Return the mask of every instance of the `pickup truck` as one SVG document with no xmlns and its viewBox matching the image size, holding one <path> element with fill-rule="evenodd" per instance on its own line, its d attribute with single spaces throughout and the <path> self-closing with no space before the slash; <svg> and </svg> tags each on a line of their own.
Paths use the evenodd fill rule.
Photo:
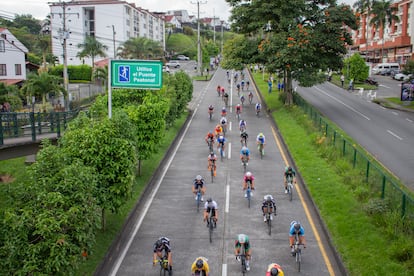
<svg viewBox="0 0 414 276">
<path fill-rule="evenodd" d="M 179 61 L 175 60 L 170 60 L 170 61 L 166 63 L 166 67 L 167 66 L 170 68 L 179 68 L 180 66 L 180 65 Z"/>
</svg>

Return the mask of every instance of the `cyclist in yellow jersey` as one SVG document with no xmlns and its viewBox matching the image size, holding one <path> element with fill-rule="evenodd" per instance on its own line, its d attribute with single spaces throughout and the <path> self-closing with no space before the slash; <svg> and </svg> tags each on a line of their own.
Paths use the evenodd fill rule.
<svg viewBox="0 0 414 276">
<path fill-rule="evenodd" d="M 266 272 L 266 276 L 284 276 L 284 272 L 282 270 L 281 266 L 276 263 L 273 263 L 269 265 Z"/>
<path fill-rule="evenodd" d="M 209 270 L 208 259 L 200 256 L 201 257 L 197 257 L 195 261 L 193 263 L 191 267 L 191 271 L 193 276 L 209 276 Z"/>
</svg>

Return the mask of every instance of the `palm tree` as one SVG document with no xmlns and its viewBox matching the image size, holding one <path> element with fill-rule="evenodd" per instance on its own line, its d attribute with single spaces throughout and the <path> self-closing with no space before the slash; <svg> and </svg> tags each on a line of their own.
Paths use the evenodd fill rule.
<svg viewBox="0 0 414 276">
<path fill-rule="evenodd" d="M 398 8 L 390 5 L 394 4 L 390 1 L 382 0 L 380 1 L 374 1 L 372 6 L 372 10 L 370 11 L 370 15 L 374 15 L 373 16 L 370 21 L 370 25 L 374 26 L 378 30 L 382 30 L 382 43 L 381 56 L 381 60 L 383 59 L 383 55 L 385 35 L 385 27 L 390 26 L 394 22 L 399 22 L 399 17 L 395 14 L 398 10 Z"/>
<path fill-rule="evenodd" d="M 122 58 L 137 59 L 153 59 L 162 57 L 163 53 L 163 49 L 158 42 L 145 38 L 141 37 L 132 38 L 123 43 L 123 44 L 120 48 L 121 52 L 120 55 Z"/>
<path fill-rule="evenodd" d="M 368 16 L 370 13 L 374 0 L 359 0 L 355 2 L 353 6 L 356 10 L 358 12 L 362 15 L 366 14 L 366 19 L 365 17 L 366 23 L 365 31 L 366 51 L 366 57 L 368 62 L 368 29 L 367 27 L 369 23 L 368 20 Z"/>
<path fill-rule="evenodd" d="M 47 64 L 47 55 L 50 50 L 50 36 L 48 35 L 39 35 L 38 38 L 37 43 L 36 43 L 42 53 L 42 57 L 43 63 L 42 61 L 42 66 L 41 70 L 45 72 L 47 69 L 46 62 Z"/>
<path fill-rule="evenodd" d="M 46 103 L 46 95 L 50 93 L 56 96 L 67 95 L 67 92 L 62 85 L 63 79 L 60 77 L 54 75 L 50 75 L 50 74 L 46 72 L 42 72 L 39 74 L 31 73 L 22 88 L 22 90 L 26 96 L 30 98 L 34 96 L 41 97 L 43 105 L 44 107 Z"/>
<path fill-rule="evenodd" d="M 104 51 L 108 50 L 108 47 L 100 42 L 93 36 L 86 36 L 84 42 L 85 43 L 78 44 L 78 48 L 79 48 L 83 49 L 76 55 L 80 58 L 86 57 L 90 57 L 92 62 L 92 73 L 94 69 L 94 63 L 96 55 L 97 56 L 106 57 L 106 52 Z"/>
</svg>

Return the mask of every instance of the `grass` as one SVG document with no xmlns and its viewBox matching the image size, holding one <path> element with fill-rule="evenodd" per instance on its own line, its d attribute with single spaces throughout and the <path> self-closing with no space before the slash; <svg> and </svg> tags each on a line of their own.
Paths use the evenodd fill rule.
<svg viewBox="0 0 414 276">
<path fill-rule="evenodd" d="M 329 230 L 333 243 L 340 254 L 350 275 L 413 275 L 414 271 L 413 249 L 414 245 L 412 235 L 401 233 L 400 229 L 393 233 L 388 228 L 395 223 L 389 213 L 381 213 L 376 217 L 369 215 L 366 211 L 366 204 L 360 201 L 358 195 L 365 187 L 360 173 L 349 166 L 340 158 L 335 158 L 335 154 L 325 154 L 329 149 L 324 148 L 325 143 L 321 142 L 320 133 L 310 127 L 310 122 L 298 107 L 285 107 L 278 99 L 279 92 L 268 93 L 266 83 L 262 80 L 262 76 L 259 74 L 254 76 L 274 119 L 277 123 L 290 152 L 294 159 L 298 169 Z M 350 177 L 357 183 L 355 187 L 347 183 Z M 397 217 L 396 221 L 402 221 Z M 377 217 L 381 217 L 381 222 Z"/>
<path fill-rule="evenodd" d="M 200 81 L 207 81 L 211 80 L 212 76 L 213 78 L 213 73 L 209 73 L 208 75 L 204 75 L 202 76 L 198 75 L 193 77 L 193 80 Z"/>
</svg>

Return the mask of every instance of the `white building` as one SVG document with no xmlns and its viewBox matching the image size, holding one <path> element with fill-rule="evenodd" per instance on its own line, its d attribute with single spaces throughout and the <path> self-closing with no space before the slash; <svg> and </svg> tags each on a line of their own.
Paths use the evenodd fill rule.
<svg viewBox="0 0 414 276">
<path fill-rule="evenodd" d="M 8 29 L 0 27 L 0 81 L 5 83 L 9 85 L 18 83 L 26 79 L 26 67 L 25 56 L 28 50 Z"/>
<path fill-rule="evenodd" d="M 113 58 L 117 48 L 128 39 L 138 37 L 144 37 L 160 42 L 161 46 L 165 49 L 165 37 L 164 39 L 165 27 L 164 20 L 160 17 L 144 9 L 135 6 L 135 4 L 120 0 L 79 0 L 75 1 L 50 3 L 51 15 L 52 53 L 59 58 L 59 62 L 63 65 L 63 45 L 66 37 L 67 59 L 68 65 L 74 65 L 85 64 L 92 65 L 89 58 L 80 59 L 77 55 L 81 50 L 77 46 L 84 42 L 85 36 L 90 35 L 95 36 L 98 41 L 108 47 L 106 53 L 108 57 Z M 104 58 L 95 57 L 96 61 Z"/>
</svg>

